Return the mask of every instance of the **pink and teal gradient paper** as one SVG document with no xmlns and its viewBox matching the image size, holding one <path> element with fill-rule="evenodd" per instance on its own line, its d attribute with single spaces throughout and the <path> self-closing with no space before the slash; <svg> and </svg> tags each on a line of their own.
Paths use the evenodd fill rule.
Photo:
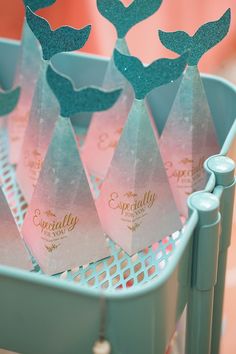
<svg viewBox="0 0 236 354">
<path fill-rule="evenodd" d="M 21 86 L 22 92 L 19 104 L 17 108 L 9 117 L 8 122 L 9 128 L 10 146 L 9 157 L 11 163 L 16 164 L 18 163 L 19 156 L 25 132 L 27 125 L 35 87 L 40 69 L 41 55 L 37 40 L 28 25 L 27 21 L 25 21 L 23 30 L 22 39 L 15 79 L 15 84 Z M 35 11 L 53 4 L 57 0 L 23 0 L 25 7 L 30 6 L 34 12 Z"/>
<path fill-rule="evenodd" d="M 105 75 L 103 86 L 104 89 L 113 89 L 119 87 L 123 89 L 122 95 L 115 105 L 108 111 L 94 114 L 86 137 L 82 152 L 83 159 L 89 173 L 104 180 L 113 157 L 116 148 L 133 102 L 133 94 L 131 86 L 124 76 L 121 75 L 114 64 L 114 57 L 112 56 Z M 137 24 L 151 16 L 160 8 L 163 0 L 135 0 L 128 6 L 124 6 L 121 0 L 97 0 L 97 6 L 100 13 L 114 25 L 117 33 L 117 39 L 115 49 L 119 50 L 122 54 L 129 55 L 129 51 L 127 46 L 126 37 L 127 33 Z"/>
<path fill-rule="evenodd" d="M 16 110 L 13 111 L 9 116 L 8 121 L 8 125 L 10 144 L 10 149 L 9 154 L 10 162 L 14 164 L 18 163 L 19 156 L 21 148 L 26 127 L 27 127 L 28 119 L 34 93 L 34 89 L 37 81 L 40 68 L 41 56 L 39 47 L 37 41 L 26 22 L 25 22 L 20 51 L 20 55 L 17 68 L 15 80 L 15 84 L 21 86 L 22 92 L 19 103 Z"/>
<path fill-rule="evenodd" d="M 30 270 L 32 269 L 32 264 L 28 253 L 24 245 L 19 232 L 18 228 L 16 224 L 8 203 L 0 185 L 0 236 L 0 264 Z M 0 91 L 0 117 L 5 116 L 13 111 L 17 104 L 20 96 L 20 88 L 16 88 L 11 91 L 7 92 Z M 2 122 L 5 118 L 1 118 Z"/>
<path fill-rule="evenodd" d="M 47 61 L 42 61 L 39 79 L 37 83 L 29 117 L 29 121 L 26 129 L 18 165 L 16 170 L 17 180 L 27 202 L 30 203 L 31 198 L 38 179 L 41 168 L 49 145 L 51 140 L 54 127 L 59 115 L 59 105 L 47 82 L 46 76 L 46 72 L 48 65 Z"/>
<path fill-rule="evenodd" d="M 24 239 L 43 271 L 48 274 L 56 274 L 80 265 L 86 264 L 103 258 L 109 256 L 109 253 L 86 176 L 79 154 L 75 136 L 70 120 L 65 118 L 60 117 L 56 124 L 48 151 L 42 167 L 38 181 L 23 225 L 22 232 Z"/>
<path fill-rule="evenodd" d="M 22 240 L 17 226 L 8 204 L 6 200 L 3 192 L 0 187 L 0 216 L 1 220 L 0 227 L 0 264 L 27 270 L 32 270 L 33 267 L 30 258 L 30 256 L 24 245 Z"/>
<path fill-rule="evenodd" d="M 186 217 L 188 213 L 187 204 L 186 202 L 189 195 L 195 191 L 200 190 L 205 186 L 207 176 L 204 169 L 204 163 L 207 158 L 219 152 L 219 145 L 217 139 L 216 132 L 202 80 L 198 71 L 197 66 L 189 66 L 183 78 L 163 132 L 160 139 L 160 147 L 170 184 L 172 188 L 178 208 L 181 214 Z"/>
<path fill-rule="evenodd" d="M 182 73 L 186 65 L 186 55 L 173 60 L 167 59 L 160 59 L 145 67 L 140 60 L 134 57 L 124 55 L 115 50 L 114 57 L 116 66 L 120 71 L 133 86 L 136 97 L 133 104 L 106 177 L 101 188 L 101 192 L 96 204 L 103 227 L 107 235 L 127 252 L 131 255 L 173 233 L 181 228 L 181 223 L 177 208 L 173 197 L 159 149 L 157 138 L 151 122 L 145 100 L 146 95 L 155 88 L 178 78 Z"/>
<path fill-rule="evenodd" d="M 169 185 L 165 170 L 149 116 L 145 101 L 143 100 L 135 100 L 134 102 L 112 161 L 107 177 L 102 185 L 101 194 L 97 201 L 97 208 L 105 233 L 122 247 L 128 254 L 132 254 L 156 242 L 166 236 L 181 228 L 181 224 L 177 210 Z"/>
<path fill-rule="evenodd" d="M 92 118 L 82 151 L 83 160 L 85 161 L 86 167 L 89 173 L 103 179 L 105 177 L 109 167 L 116 147 L 120 138 L 122 131 L 133 101 L 133 92 L 128 82 L 119 72 L 116 68 L 114 62 L 113 56 L 108 65 L 102 88 L 111 90 L 120 86 L 123 90 L 122 94 L 116 104 L 110 109 L 104 112 L 96 112 Z M 121 52 L 128 55 L 129 53 L 125 39 L 118 39 L 116 46 Z"/>
<path fill-rule="evenodd" d="M 23 224 L 22 233 L 27 244 L 43 271 L 49 275 L 59 273 L 75 267 L 81 265 L 96 261 L 109 256 L 109 252 L 86 175 L 80 156 L 74 131 L 69 117 L 77 112 L 103 110 L 110 108 L 119 97 L 121 90 L 106 92 L 94 87 L 89 87 L 75 90 L 72 83 L 68 78 L 57 73 L 52 67 L 48 65 L 46 77 L 49 85 L 59 102 L 61 115 L 57 119 L 47 153 L 42 165 L 38 180 Z"/>
<path fill-rule="evenodd" d="M 39 176 L 40 170 L 50 143 L 54 127 L 59 115 L 59 105 L 47 82 L 46 73 L 48 62 L 52 56 L 63 51 L 71 51 L 82 48 L 90 35 L 91 26 L 87 26 L 82 29 L 76 29 L 66 26 L 53 31 L 50 27 L 49 23 L 44 19 L 34 14 L 27 6 L 26 15 L 29 26 L 40 42 L 41 48 L 40 53 L 45 58 L 40 61 L 40 71 L 35 90 L 32 105 L 29 116 L 29 121 L 25 132 L 17 169 L 17 180 L 28 203 L 30 202 L 33 192 Z"/>
<path fill-rule="evenodd" d="M 202 56 L 211 48 L 220 42 L 227 34 L 229 29 L 231 17 L 230 9 L 229 8 L 219 20 L 202 25 L 193 36 L 189 36 L 186 32 L 181 31 L 173 32 L 167 32 L 159 31 L 159 35 L 162 43 L 168 48 L 179 54 L 188 52 L 188 66 L 181 83 L 166 124 L 160 139 L 160 147 L 162 152 L 170 183 L 180 212 L 183 216 L 187 216 L 188 212 L 186 202 L 189 195 L 194 192 L 203 188 L 206 181 L 206 176 L 204 168 L 204 161 L 210 156 L 219 153 L 219 146 L 213 119 L 208 102 L 202 80 L 199 73 L 197 65 Z"/>
</svg>

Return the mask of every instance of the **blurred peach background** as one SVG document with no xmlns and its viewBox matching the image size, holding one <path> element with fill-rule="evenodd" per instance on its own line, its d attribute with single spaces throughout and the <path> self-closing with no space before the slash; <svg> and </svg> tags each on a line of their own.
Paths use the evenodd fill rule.
<svg viewBox="0 0 236 354">
<path fill-rule="evenodd" d="M 230 35 L 220 44 L 202 59 L 200 69 L 204 71 L 213 73 L 218 71 L 233 54 L 236 48 L 236 34 L 234 30 L 236 26 L 236 4 L 235 0 L 164 0 L 160 10 L 151 18 L 136 26 L 128 35 L 128 40 L 130 48 L 132 54 L 141 57 L 145 62 L 149 62 L 159 57 L 165 55 L 171 57 L 171 53 L 164 49 L 159 40 L 157 34 L 157 29 L 170 30 L 177 30 L 181 29 L 193 34 L 200 25 L 208 21 L 212 21 L 217 19 L 225 12 L 227 8 L 231 7 L 232 11 L 233 22 L 231 28 Z M 57 0 L 57 2 L 49 8 L 40 11 L 39 13 L 47 18 L 54 28 L 64 24 L 70 25 L 76 27 L 80 27 L 90 23 L 93 25 L 92 33 L 88 43 L 83 50 L 87 52 L 109 56 L 111 54 L 116 36 L 113 26 L 105 19 L 100 15 L 96 8 L 96 0 Z M 14 38 L 20 37 L 24 14 L 23 0 L 14 0 L 6 1 L 0 0 L 0 36 Z M 122 0 L 127 5 L 133 1 L 130 0 Z"/>
<path fill-rule="evenodd" d="M 148 62 L 164 55 L 168 57 L 173 55 L 163 48 L 158 38 L 157 33 L 157 29 L 170 30 L 185 30 L 192 34 L 196 31 L 199 26 L 206 22 L 216 20 L 230 7 L 232 10 L 232 23 L 230 33 L 226 39 L 215 48 L 210 51 L 202 60 L 200 66 L 201 71 L 212 73 L 220 73 L 236 82 L 236 0 L 164 0 L 163 4 L 157 14 L 132 29 L 128 35 L 128 41 L 131 53 Z M 93 26 L 91 37 L 83 50 L 86 52 L 108 56 L 110 56 L 115 42 L 116 36 L 113 26 L 99 14 L 96 8 L 96 0 L 57 0 L 56 4 L 47 9 L 42 10 L 38 13 L 47 18 L 51 24 L 53 28 L 63 25 L 70 25 L 74 27 L 81 27 L 91 23 Z M 224 322 L 224 329 L 221 354 L 234 354 L 236 343 L 235 333 L 236 323 L 236 259 L 235 255 L 236 247 L 236 213 L 235 211 L 234 222 L 234 233 L 232 243 L 229 254 L 229 258 L 226 282 L 226 288 Z M 0 37 L 5 37 L 19 39 L 20 38 L 24 15 L 24 8 L 21 0 L 12 0 L 8 1 L 0 0 Z M 232 153 L 236 159 L 236 144 Z M 133 1 L 125 0 L 123 2 L 127 5 Z"/>
</svg>

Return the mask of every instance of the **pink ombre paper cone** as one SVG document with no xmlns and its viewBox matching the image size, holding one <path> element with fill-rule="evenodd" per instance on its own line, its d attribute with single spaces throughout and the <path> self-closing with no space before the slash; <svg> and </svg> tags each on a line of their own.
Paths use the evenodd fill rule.
<svg viewBox="0 0 236 354">
<path fill-rule="evenodd" d="M 100 196 L 97 201 L 97 206 L 100 218 L 106 234 L 110 237 L 124 249 L 130 255 L 158 241 L 181 228 L 181 223 L 171 190 L 168 181 L 166 173 L 159 150 L 156 137 L 154 133 L 145 102 L 142 100 L 135 99 L 134 103 L 113 158 L 111 165 L 106 178 L 102 186 Z"/>
<path fill-rule="evenodd" d="M 104 235 L 99 220 L 96 209 L 88 183 L 78 151 L 74 133 L 70 120 L 66 118 L 59 117 L 54 130 L 52 140 L 45 158 L 35 190 L 23 225 L 22 232 L 24 238 L 43 271 L 48 274 L 52 274 L 59 273 L 71 268 L 101 259 L 109 255 Z"/>
<path fill-rule="evenodd" d="M 28 26 L 26 20 L 25 22 L 20 52 L 15 81 L 16 85 L 22 88 L 20 100 L 16 109 L 9 115 L 8 122 L 10 144 L 9 157 L 11 163 L 16 164 L 18 161 L 19 156 L 25 131 L 28 122 L 28 118 L 32 102 L 34 91 L 40 68 L 41 57 L 39 47 L 36 39 Z"/>
<path fill-rule="evenodd" d="M 109 62 L 104 81 L 103 88 L 109 90 L 121 87 L 123 91 L 120 97 L 114 106 L 107 111 L 94 113 L 89 128 L 82 151 L 83 159 L 90 174 L 103 178 L 105 177 L 109 167 L 116 147 L 120 138 L 122 131 L 133 101 L 133 94 L 129 83 L 120 73 L 115 66 L 113 56 Z M 129 53 L 125 39 L 118 39 L 116 46 L 121 52 L 128 55 Z"/>
<path fill-rule="evenodd" d="M 183 216 L 187 216 L 188 211 L 186 202 L 189 195 L 193 192 L 204 188 L 206 181 L 206 174 L 203 165 L 205 160 L 210 156 L 219 152 L 219 146 L 217 141 L 216 132 L 206 95 L 200 75 L 196 66 L 189 66 L 183 78 L 165 127 L 160 139 L 160 146 L 168 176 L 176 202 L 180 212 Z"/>
<path fill-rule="evenodd" d="M 2 189 L 0 187 L 0 264 L 19 268 L 29 270 L 33 268 L 28 251 L 26 249 L 21 238 L 20 234 L 14 219 L 8 204 L 3 193 Z"/>
<path fill-rule="evenodd" d="M 32 107 L 30 112 L 28 125 L 26 129 L 18 165 L 17 168 L 17 180 L 28 203 L 30 202 L 32 195 L 38 179 L 42 164 L 44 160 L 52 135 L 56 120 L 58 119 L 59 111 L 59 105 L 47 82 L 46 76 L 46 72 L 48 64 L 47 62 L 42 60 L 41 68 L 38 82 L 37 83 L 33 100 Z"/>
</svg>

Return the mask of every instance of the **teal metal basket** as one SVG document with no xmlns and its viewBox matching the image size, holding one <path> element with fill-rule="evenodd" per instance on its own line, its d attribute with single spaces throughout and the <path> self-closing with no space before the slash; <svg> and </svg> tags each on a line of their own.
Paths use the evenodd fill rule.
<svg viewBox="0 0 236 354">
<path fill-rule="evenodd" d="M 218 354 L 219 347 L 227 250 L 230 244 L 235 179 L 234 174 L 234 162 L 226 156 L 236 136 L 236 88 L 220 78 L 203 75 L 204 82 L 222 150 L 219 155 L 210 158 L 204 163 L 209 175 L 208 183 L 204 191 L 193 194 L 189 199 L 189 218 L 181 231 L 166 238 L 132 257 L 130 257 L 111 241 L 108 242 L 113 255 L 105 260 L 78 268 L 54 277 L 43 275 L 37 265 L 32 273 L 13 268 L 0 266 L 0 347 L 26 354 L 91 354 L 93 345 L 99 336 L 101 317 L 103 317 L 101 302 L 106 304 L 106 336 L 112 345 L 112 354 L 164 354 L 176 328 L 176 325 L 187 304 L 186 354 Z M 55 64 L 56 68 L 74 78 L 78 87 L 90 84 L 101 84 L 107 63 L 105 59 L 86 55 L 69 54 L 56 57 Z M 27 206 L 15 180 L 15 170 L 8 162 L 8 140 L 6 129 L 2 129 L 0 135 L 0 174 L 3 180 L 3 187 L 8 198 L 19 226 L 21 225 Z M 180 82 L 153 91 L 149 100 L 158 129 L 161 133 Z M 1 40 L 0 45 L 0 81 L 3 87 L 9 88 L 12 84 L 19 46 L 17 42 Z M 74 120 L 76 131 L 85 131 L 88 125 L 88 115 L 81 115 L 78 127 L 78 120 Z"/>
</svg>

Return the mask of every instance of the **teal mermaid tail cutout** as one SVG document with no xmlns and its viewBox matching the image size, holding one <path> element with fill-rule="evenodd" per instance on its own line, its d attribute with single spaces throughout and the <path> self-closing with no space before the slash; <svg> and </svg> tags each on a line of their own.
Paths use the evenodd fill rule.
<svg viewBox="0 0 236 354">
<path fill-rule="evenodd" d="M 121 0 L 97 0 L 97 6 L 100 13 L 114 25 L 117 31 L 118 38 L 124 38 L 130 29 L 136 24 L 144 20 L 152 15 L 159 9 L 161 5 L 163 0 L 135 0 L 127 7 L 123 4 Z"/>
<path fill-rule="evenodd" d="M 122 90 L 120 89 L 108 92 L 95 87 L 90 87 L 84 88 L 77 90 L 73 87 L 73 84 L 70 79 L 57 73 L 50 65 L 47 70 L 47 80 L 50 87 L 54 93 L 59 102 L 61 110 L 61 117 L 70 117 L 75 114 L 81 112 L 94 112 L 103 111 L 108 109 L 112 107 L 120 96 Z"/>
<path fill-rule="evenodd" d="M 39 16 L 33 13 L 29 7 L 26 7 L 26 13 L 27 23 L 36 37 L 39 41 L 41 45 L 43 53 L 43 58 L 46 60 L 50 60 L 55 54 L 63 52 L 67 52 L 77 50 L 83 47 L 87 41 L 89 37 L 91 30 L 91 26 L 89 25 L 81 29 L 75 29 L 68 26 L 64 26 L 54 31 L 51 28 L 49 24 L 46 20 Z"/>
<path fill-rule="evenodd" d="M 155 61 L 151 64 L 149 66 L 145 67 L 139 59 L 135 57 L 123 55 L 119 51 L 115 50 L 114 57 L 115 63 L 118 69 L 126 78 L 130 82 L 133 87 L 135 94 L 136 99 L 144 99 L 149 92 L 156 88 L 174 81 L 180 77 L 183 72 L 185 68 L 187 63 L 188 53 L 183 54 L 183 55 L 176 59 L 160 59 Z"/>
<path fill-rule="evenodd" d="M 231 18 L 231 11 L 229 8 L 222 17 L 218 21 L 210 22 L 201 26 L 198 30 L 192 37 L 185 32 L 184 31 L 170 32 L 159 31 L 159 36 L 162 43 L 165 47 L 181 55 L 187 51 L 189 51 L 188 65 L 192 66 L 197 65 L 202 56 L 210 49 L 217 45 L 227 34 L 229 30 L 230 26 Z"/>
</svg>

